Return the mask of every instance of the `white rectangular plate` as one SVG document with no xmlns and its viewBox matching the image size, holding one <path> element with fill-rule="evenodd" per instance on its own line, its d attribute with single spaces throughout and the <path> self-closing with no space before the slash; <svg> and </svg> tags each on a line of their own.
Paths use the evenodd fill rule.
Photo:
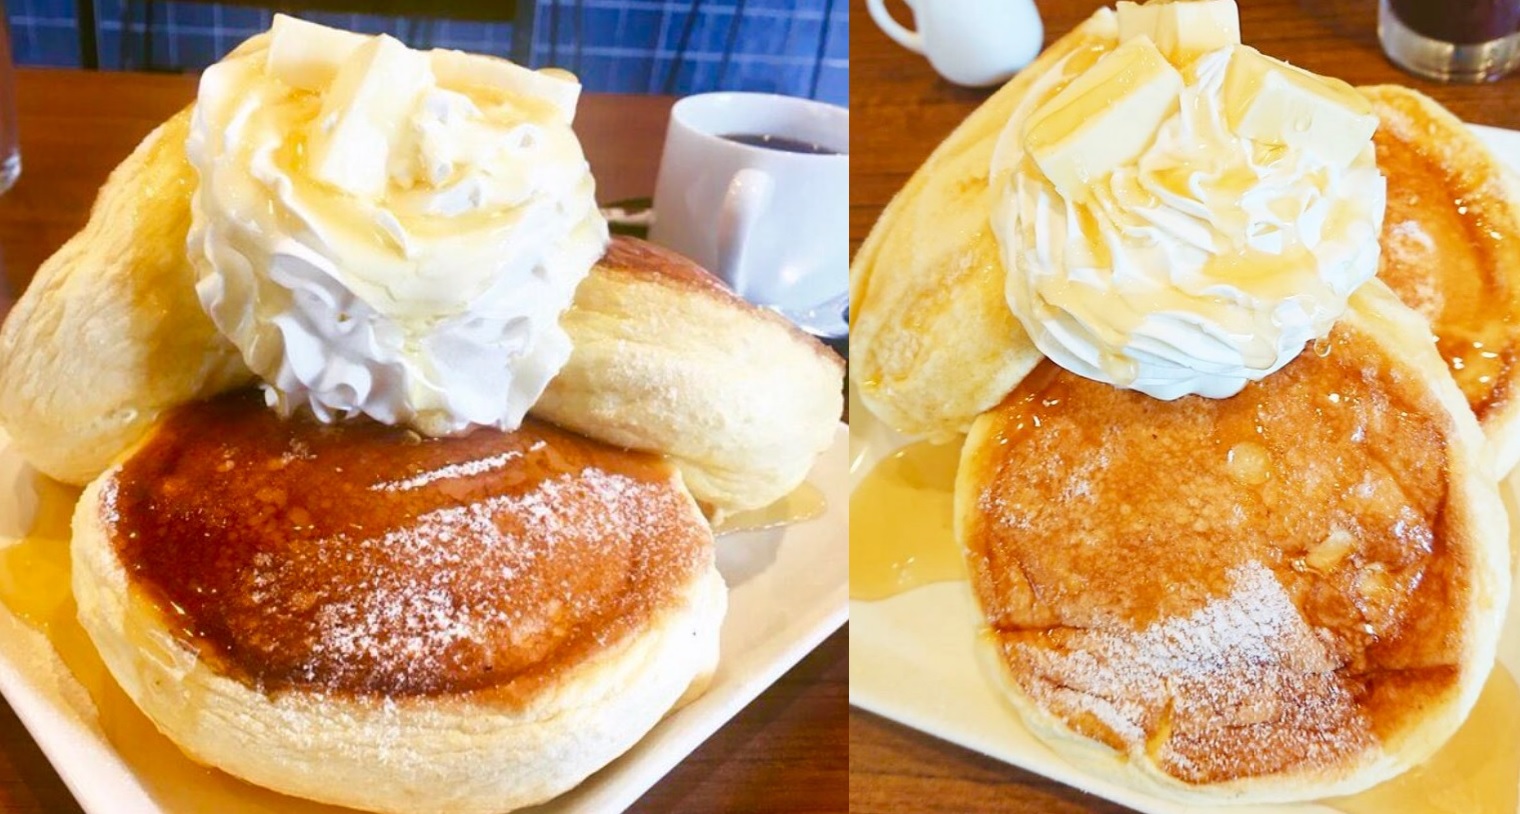
<svg viewBox="0 0 1520 814">
<path fill-rule="evenodd" d="M 807 479 L 824 493 L 828 506 L 823 516 L 784 528 L 722 536 L 718 541 L 718 566 L 730 588 L 728 612 L 722 627 L 720 661 L 712 685 L 702 697 L 661 722 L 635 748 L 572 791 L 531 811 L 541 814 L 600 813 L 622 811 L 846 620 L 848 592 L 846 426 L 839 426 L 834 446 L 820 459 Z M 92 814 L 298 814 L 336 809 L 272 795 L 210 770 L 179 771 L 121 754 L 109 739 L 93 703 L 42 634 L 0 605 L 0 690 L 86 811 Z M 15 543 L 30 527 L 34 504 L 33 475 L 0 434 L 0 550 Z"/>
<path fill-rule="evenodd" d="M 962 746 L 1149 814 L 1186 814 L 1208 810 L 1161 800 L 1087 774 L 1058 757 L 1026 730 L 1007 701 L 1000 697 L 984 674 L 977 651 L 977 634 L 983 623 L 967 581 L 929 585 L 880 602 L 850 602 L 850 701 L 853 705 Z M 905 442 L 874 420 L 865 409 L 852 405 L 851 484 L 852 490 L 873 463 Z M 1473 129 L 1509 166 L 1520 169 L 1520 132 L 1474 125 Z M 1520 602 L 1513 602 L 1500 646 L 1500 662 L 1520 676 Z M 1314 804 L 1252 807 L 1251 814 L 1338 814 L 1334 809 Z M 1512 534 L 1520 523 L 1516 510 L 1516 479 L 1509 480 L 1503 488 L 1512 519 Z"/>
</svg>

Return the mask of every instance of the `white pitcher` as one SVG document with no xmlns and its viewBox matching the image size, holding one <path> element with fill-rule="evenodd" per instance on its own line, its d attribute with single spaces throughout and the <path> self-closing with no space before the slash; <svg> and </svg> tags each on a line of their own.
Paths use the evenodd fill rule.
<svg viewBox="0 0 1520 814">
<path fill-rule="evenodd" d="M 999 84 L 1033 60 L 1042 47 L 1043 27 L 1033 0 L 904 0 L 912 11 L 916 30 L 911 30 L 898 23 L 887 10 L 884 0 L 866 0 L 871 17 L 884 32 L 903 47 L 927 57 L 932 67 L 947 80 L 956 84 L 977 87 Z"/>
</svg>

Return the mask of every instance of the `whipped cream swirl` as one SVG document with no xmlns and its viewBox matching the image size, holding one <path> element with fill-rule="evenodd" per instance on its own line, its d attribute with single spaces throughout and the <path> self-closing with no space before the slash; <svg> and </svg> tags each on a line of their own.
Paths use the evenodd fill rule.
<svg viewBox="0 0 1520 814">
<path fill-rule="evenodd" d="M 414 52 L 389 37 L 369 38 L 277 16 L 273 32 L 254 38 L 203 74 L 186 152 L 199 174 L 188 244 L 202 306 L 264 382 L 270 403 L 287 412 L 305 403 L 323 420 L 361 413 L 431 435 L 453 434 L 478 425 L 514 429 L 570 355 L 570 340 L 558 323 L 577 286 L 605 249 L 609 234 L 594 201 L 594 181 L 570 124 L 579 87 L 574 81 L 524 69 L 503 60 L 448 51 Z"/>
<path fill-rule="evenodd" d="M 1354 290 L 1376 274 L 1386 190 L 1370 140 L 1348 165 L 1329 164 L 1307 149 L 1259 142 L 1233 133 L 1227 123 L 1223 92 L 1234 46 L 1204 54 L 1187 68 L 1178 110 L 1163 122 L 1152 143 L 1134 160 L 1089 186 L 1084 200 L 1064 199 L 1023 148 L 1021 126 L 1037 104 L 1051 95 L 1072 70 L 1063 64 L 1041 77 L 1000 138 L 992 163 L 993 224 L 1007 271 L 1007 303 L 1043 354 L 1080 375 L 1170 400 L 1186 394 L 1225 398 L 1282 367 L 1314 339 L 1327 334 Z"/>
</svg>

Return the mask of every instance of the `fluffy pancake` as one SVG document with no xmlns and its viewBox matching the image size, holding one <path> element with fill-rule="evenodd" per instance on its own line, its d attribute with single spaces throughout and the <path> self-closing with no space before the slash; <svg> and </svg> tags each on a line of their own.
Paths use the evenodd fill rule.
<svg viewBox="0 0 1520 814">
<path fill-rule="evenodd" d="M 716 514 L 763 506 L 799 486 L 816 455 L 830 444 L 842 405 L 843 363 L 815 339 L 733 295 L 688 261 L 631 238 L 618 237 L 578 292 L 576 304 L 564 323 L 576 350 L 539 413 L 602 441 L 673 456 L 686 472 L 691 491 Z M 185 110 L 154 130 L 106 182 L 84 229 L 44 263 L 0 330 L 0 419 L 19 451 L 35 468 L 61 481 L 82 486 L 101 473 L 170 408 L 245 385 L 254 379 L 234 346 L 218 333 L 199 305 L 185 248 L 196 175 L 183 150 L 191 111 Z"/>
<path fill-rule="evenodd" d="M 94 478 L 173 406 L 240 386 L 253 379 L 235 347 L 221 337 L 200 307 L 185 249 L 190 220 L 188 201 L 196 185 L 195 172 L 183 155 L 191 115 L 187 108 L 157 128 L 108 177 L 84 227 L 40 267 L 0 329 L 0 418 L 19 453 L 36 468 L 59 481 L 81 486 Z"/>
<path fill-rule="evenodd" d="M 1508 473 L 1520 459 L 1520 209 L 1502 165 L 1462 122 L 1430 98 L 1400 85 L 1360 88 L 1382 121 L 1375 137 L 1378 164 L 1388 178 L 1388 207 L 1384 223 L 1380 276 L 1402 300 L 1429 319 L 1440 351 L 1495 448 L 1498 473 Z"/>
<path fill-rule="evenodd" d="M 380 811 L 497 812 L 542 801 L 570 788 L 634 744 L 687 692 L 705 682 L 717 660 L 717 633 L 726 602 L 708 526 L 672 466 L 656 457 L 614 449 L 533 420 L 515 433 L 479 431 L 465 438 L 429 440 L 366 421 L 323 427 L 310 419 L 278 420 L 253 392 L 242 392 L 172 410 L 131 455 L 86 488 L 73 521 L 74 586 L 81 620 L 115 679 L 162 731 L 193 757 L 256 783 L 312 799 Z"/>
<path fill-rule="evenodd" d="M 761 507 L 782 498 L 802 482 L 817 456 L 831 445 L 842 409 L 844 365 L 837 355 L 774 312 L 752 306 L 727 290 L 717 279 L 685 257 L 647 242 L 617 237 L 577 293 L 574 305 L 561 321 L 575 342 L 571 359 L 534 407 L 534 414 L 581 433 L 620 446 L 667 454 L 678 465 L 689 488 L 715 515 Z"/>
<path fill-rule="evenodd" d="M 1187 802 L 1284 802 L 1355 793 L 1427 758 L 1469 712 L 1494 660 L 1509 584 L 1507 524 L 1480 429 L 1431 343 L 1424 321 L 1375 280 L 1360 290 L 1328 341 L 1232 399 L 1160 401 L 1076 377 L 1047 363 L 997 408 L 977 420 L 968 438 L 958 474 L 956 527 L 1001 666 L 998 678 L 1027 722 L 1059 750 L 1097 771 Z"/>
<path fill-rule="evenodd" d="M 995 141 L 1011 117 L 1024 115 L 1050 89 L 1040 80 L 1067 57 L 1070 73 L 1089 65 L 1114 44 L 1118 27 L 1112 12 L 1105 8 L 1058 41 L 971 114 L 927 159 L 883 212 L 851 263 L 851 318 L 852 376 L 864 405 L 885 422 L 906 434 L 944 441 L 964 431 L 976 415 L 996 405 L 1042 358 L 1007 306 L 1004 297 L 1005 275 L 990 221 L 988 178 Z"/>
</svg>

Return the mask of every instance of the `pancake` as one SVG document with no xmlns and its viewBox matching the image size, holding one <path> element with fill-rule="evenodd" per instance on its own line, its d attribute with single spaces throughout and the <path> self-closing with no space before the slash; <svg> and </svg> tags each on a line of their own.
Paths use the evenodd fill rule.
<svg viewBox="0 0 1520 814">
<path fill-rule="evenodd" d="M 854 259 L 851 270 L 853 366 L 863 402 L 877 417 L 905 434 L 943 442 L 964 431 L 978 414 L 998 404 L 1042 358 L 1006 305 L 1001 257 L 990 227 L 989 166 L 996 139 L 1008 121 L 1024 117 L 1051 93 L 1042 76 L 1065 60 L 1068 76 L 1114 45 L 1117 24 L 1105 8 L 1049 47 L 1036 61 L 987 100 L 947 137 L 888 205 Z M 1396 86 L 1361 87 L 1383 121 L 1374 138 L 1380 167 L 1388 178 L 1388 207 L 1384 228 L 1380 277 L 1431 322 L 1443 355 L 1495 448 L 1498 471 L 1503 475 L 1520 459 L 1520 289 L 1520 192 L 1488 149 L 1452 114 L 1419 92 Z"/>
<path fill-rule="evenodd" d="M 686 259 L 633 238 L 614 237 L 606 255 L 582 283 L 572 310 L 561 319 L 575 352 L 534 413 L 607 443 L 673 456 L 686 473 L 688 487 L 715 516 L 771 504 L 799 486 L 819 453 L 830 445 L 842 410 L 844 363 L 821 343 L 774 314 L 748 305 Z M 43 264 L 0 328 L 0 418 L 19 453 L 37 469 L 62 482 L 81 486 L 95 478 L 173 407 L 248 385 L 254 378 L 234 346 L 218 333 L 201 308 L 185 246 L 197 177 L 184 152 L 191 111 L 186 109 L 153 131 L 104 184 L 85 227 Z"/>
<path fill-rule="evenodd" d="M 831 446 L 843 407 L 844 363 L 835 353 L 776 313 L 744 302 L 696 263 L 672 251 L 634 238 L 616 238 L 576 294 L 575 303 L 561 321 L 575 342 L 571 358 L 534 407 L 533 414 L 580 433 L 618 446 L 666 454 L 678 465 L 688 486 L 714 517 L 772 504 L 799 486 L 819 455 Z"/>
<path fill-rule="evenodd" d="M 151 132 L 105 181 L 84 228 L 41 265 L 0 328 L 0 419 L 17 451 L 34 467 L 56 480 L 75 485 L 86 484 L 143 435 L 170 407 L 244 385 L 253 379 L 234 345 L 222 338 L 199 304 L 185 249 L 190 220 L 189 199 L 196 185 L 195 172 L 183 155 L 191 114 L 187 108 Z"/>
<path fill-rule="evenodd" d="M 1329 339 L 1232 399 L 1160 401 L 1078 377 L 1047 363 L 971 428 L 956 486 L 956 528 L 987 623 L 999 682 L 1025 721 L 1053 747 L 1098 774 L 1190 803 L 1298 801 L 1355 793 L 1426 759 L 1466 718 L 1492 666 L 1510 585 L 1507 524 L 1480 429 L 1431 343 L 1423 320 L 1375 280 L 1359 291 Z"/>
<path fill-rule="evenodd" d="M 1467 126 L 1433 100 L 1413 90 L 1397 86 L 1361 87 L 1382 122 L 1374 138 L 1378 163 L 1388 179 L 1388 206 L 1381 243 L 1383 251 L 1379 275 L 1402 299 L 1430 321 L 1440 351 L 1495 448 L 1497 471 L 1506 475 L 1520 460 L 1520 207 L 1520 197 L 1508 182 L 1505 168 Z"/>
<path fill-rule="evenodd" d="M 995 141 L 1011 117 L 1024 115 L 1053 88 L 1038 80 L 1068 57 L 1066 76 L 1087 67 L 1116 43 L 1117 23 L 1112 11 L 1104 8 L 1055 43 L 971 114 L 928 158 L 886 208 L 853 259 L 850 270 L 852 374 L 863 404 L 886 423 L 905 434 L 944 442 L 963 432 L 978 414 L 997 405 L 1042 358 L 1004 300 L 1005 274 L 991 224 L 988 178 Z"/>
<path fill-rule="evenodd" d="M 79 617 L 113 676 L 158 728 L 193 758 L 260 785 L 302 797 L 376 811 L 499 812 L 553 798 L 628 749 L 689 692 L 699 692 L 714 668 L 727 592 L 715 568 L 712 533 L 674 468 L 657 457 L 617 450 L 532 419 L 513 434 L 482 430 L 463 438 L 430 440 L 364 420 L 324 426 L 304 417 L 282 422 L 249 390 L 171 410 L 141 445 L 86 489 L 76 510 L 72 552 Z"/>
</svg>

